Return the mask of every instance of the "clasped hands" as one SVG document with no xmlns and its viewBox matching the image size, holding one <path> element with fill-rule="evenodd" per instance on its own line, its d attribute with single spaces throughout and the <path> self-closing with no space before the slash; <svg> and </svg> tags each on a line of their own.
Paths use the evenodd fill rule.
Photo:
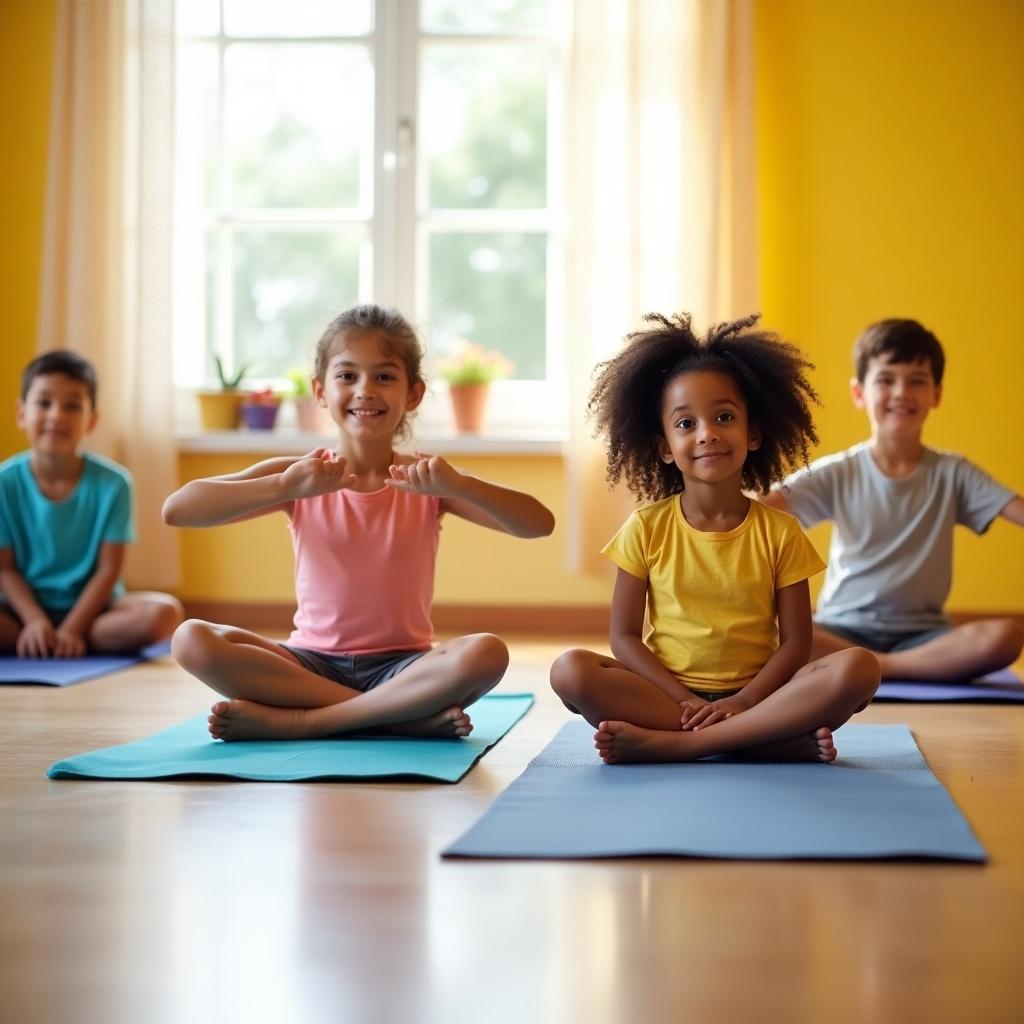
<svg viewBox="0 0 1024 1024">
<path fill-rule="evenodd" d="M 54 627 L 48 618 L 35 618 L 26 623 L 18 634 L 15 647 L 18 656 L 24 658 L 39 658 L 54 657 L 63 658 L 80 657 L 86 653 L 87 645 L 84 637 L 73 631 L 60 626 Z"/>
<path fill-rule="evenodd" d="M 750 708 L 750 704 L 739 695 L 735 695 L 714 701 L 708 701 L 695 695 L 680 701 L 681 711 L 680 719 L 682 730 L 696 730 L 724 720 Z"/>
</svg>

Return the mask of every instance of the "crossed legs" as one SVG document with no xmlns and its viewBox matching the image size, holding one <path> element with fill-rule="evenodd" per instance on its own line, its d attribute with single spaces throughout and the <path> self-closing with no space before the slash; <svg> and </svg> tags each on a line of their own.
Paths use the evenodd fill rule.
<svg viewBox="0 0 1024 1024">
<path fill-rule="evenodd" d="M 890 653 L 871 650 L 878 661 L 882 679 L 905 679 L 943 681 L 973 679 L 1011 664 L 1019 658 L 1024 644 L 1024 629 L 1013 619 L 978 620 L 955 627 L 948 632 L 913 648 Z M 814 630 L 812 656 L 818 658 L 853 647 L 851 642 L 815 624 Z"/>
<path fill-rule="evenodd" d="M 830 732 L 868 704 L 880 680 L 877 660 L 865 649 L 850 648 L 810 663 L 799 670 L 789 682 L 750 709 L 709 726 L 686 731 L 681 730 L 679 705 L 655 686 L 614 659 L 581 650 L 566 651 L 552 666 L 551 684 L 566 706 L 596 727 L 595 744 L 605 763 L 636 761 L 690 761 L 714 754 L 737 752 L 778 759 L 832 761 L 836 755 Z"/>
<path fill-rule="evenodd" d="M 166 639 L 183 620 L 183 611 L 180 602 L 171 595 L 158 592 L 132 592 L 123 595 L 97 616 L 89 628 L 86 638 L 89 651 L 108 654 L 134 651 Z M 14 652 L 23 625 L 9 609 L 0 610 L 0 652 Z"/>
<path fill-rule="evenodd" d="M 468 736 L 473 724 L 463 710 L 494 687 L 505 673 L 509 654 L 502 640 L 490 634 L 473 634 L 442 643 L 384 684 L 364 693 L 311 673 L 280 645 L 244 629 L 190 619 L 175 632 L 171 650 L 181 666 L 229 700 L 214 703 L 209 721 L 211 735 L 220 739 L 312 738 L 374 728 L 407 734 L 443 736 Z"/>
</svg>

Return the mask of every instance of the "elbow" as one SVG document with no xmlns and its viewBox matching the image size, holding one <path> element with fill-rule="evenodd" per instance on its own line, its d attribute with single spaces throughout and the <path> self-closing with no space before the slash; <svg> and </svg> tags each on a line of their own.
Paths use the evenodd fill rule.
<svg viewBox="0 0 1024 1024">
<path fill-rule="evenodd" d="M 177 493 L 169 496 L 163 504 L 161 511 L 161 516 L 164 523 L 169 526 L 178 526 L 182 525 L 180 515 L 180 511 L 175 500 Z"/>
<path fill-rule="evenodd" d="M 553 533 L 556 522 L 553 514 L 549 510 L 545 508 L 539 522 L 537 532 L 533 535 L 536 537 L 544 537 L 549 536 Z"/>
</svg>

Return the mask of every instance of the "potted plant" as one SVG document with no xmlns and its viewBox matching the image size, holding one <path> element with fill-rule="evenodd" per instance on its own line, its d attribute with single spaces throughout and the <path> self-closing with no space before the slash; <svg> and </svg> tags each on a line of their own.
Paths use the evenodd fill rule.
<svg viewBox="0 0 1024 1024">
<path fill-rule="evenodd" d="M 309 374 L 302 368 L 296 367 L 286 371 L 286 375 L 292 386 L 291 398 L 295 407 L 297 428 L 304 433 L 324 433 L 326 426 L 326 412 L 318 405 L 311 392 Z"/>
<path fill-rule="evenodd" d="M 246 426 L 251 430 L 272 430 L 275 425 L 278 412 L 281 402 L 281 396 L 268 387 L 248 392 L 244 396 L 244 400 L 241 405 L 241 413 Z"/>
<path fill-rule="evenodd" d="M 221 358 L 215 354 L 214 361 L 220 388 L 215 390 L 200 390 L 197 394 L 199 405 L 201 426 L 205 430 L 232 430 L 237 428 L 244 395 L 239 386 L 248 366 L 243 366 L 231 375 L 227 375 Z"/>
<path fill-rule="evenodd" d="M 485 349 L 478 344 L 460 340 L 441 361 L 439 369 L 440 375 L 448 384 L 456 430 L 461 433 L 478 433 L 482 428 L 490 384 L 494 380 L 506 377 L 514 370 L 514 364 L 499 352 Z"/>
</svg>

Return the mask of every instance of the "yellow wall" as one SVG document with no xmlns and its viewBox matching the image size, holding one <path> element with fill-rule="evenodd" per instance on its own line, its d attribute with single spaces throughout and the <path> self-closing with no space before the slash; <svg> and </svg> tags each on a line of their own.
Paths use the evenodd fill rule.
<svg viewBox="0 0 1024 1024">
<path fill-rule="evenodd" d="M 0 348 L 0 458 L 22 447 L 22 438 L 14 425 L 13 410 L 21 368 L 34 354 L 41 251 L 46 153 L 56 4 L 51 0 L 5 0 L 0 5 L 0 134 L 0 232 L 0 287 L 2 291 L 4 328 Z"/>
<path fill-rule="evenodd" d="M 927 324 L 945 345 L 949 364 L 943 403 L 928 423 L 925 440 L 937 447 L 963 452 L 1011 487 L 1024 491 L 1024 417 L 1021 398 L 1024 367 L 1020 297 L 1024 292 L 1024 192 L 1020 186 L 1024 169 L 1024 6 L 1013 0 L 762 0 L 758 5 L 758 105 L 763 307 L 766 321 L 806 349 L 818 366 L 815 381 L 826 407 L 818 418 L 823 451 L 845 447 L 866 435 L 866 420 L 849 402 L 850 347 L 865 324 L 888 316 L 912 316 Z M 951 608 L 1024 609 L 1024 532 L 1000 520 L 983 539 L 958 529 Z"/>
<path fill-rule="evenodd" d="M 1021 398 L 1024 352 L 1014 305 L 1024 286 L 1019 240 L 1024 236 L 1024 198 L 1019 184 L 1024 154 L 1024 73 L 1018 47 L 1024 35 L 1024 6 L 1009 0 L 759 0 L 757 47 L 762 270 L 765 321 L 803 346 L 819 366 L 815 380 L 826 406 L 818 417 L 823 451 L 848 445 L 864 436 L 865 422 L 848 400 L 849 348 L 862 325 L 885 316 L 914 315 L 933 328 L 947 348 L 950 366 L 944 402 L 928 427 L 930 444 L 965 452 L 1011 486 L 1024 489 Z M 0 5 L 0 94 L 5 99 L 0 141 L 17 159 L 0 162 L 0 195 L 5 241 L 0 269 L 8 328 L 0 353 L 4 390 L 13 398 L 18 369 L 33 354 L 54 0 L 5 0 Z M 609 590 L 605 577 L 575 578 L 564 572 L 562 535 L 524 543 L 454 522 L 446 524 L 438 575 L 439 603 L 601 604 Z M 285 601 L 291 596 L 289 543 L 280 518 L 218 530 L 186 532 L 184 596 L 191 599 Z M 984 539 L 958 530 L 956 576 L 950 607 L 1024 609 L 1024 592 L 1014 575 L 1024 566 L 1024 532 L 998 522 Z M 468 471 L 532 490 L 559 515 L 564 506 L 561 464 L 556 458 L 458 459 Z M 242 458 L 183 455 L 181 479 L 236 469 Z M 0 414 L 0 457 L 21 446 L 8 416 Z"/>
</svg>

